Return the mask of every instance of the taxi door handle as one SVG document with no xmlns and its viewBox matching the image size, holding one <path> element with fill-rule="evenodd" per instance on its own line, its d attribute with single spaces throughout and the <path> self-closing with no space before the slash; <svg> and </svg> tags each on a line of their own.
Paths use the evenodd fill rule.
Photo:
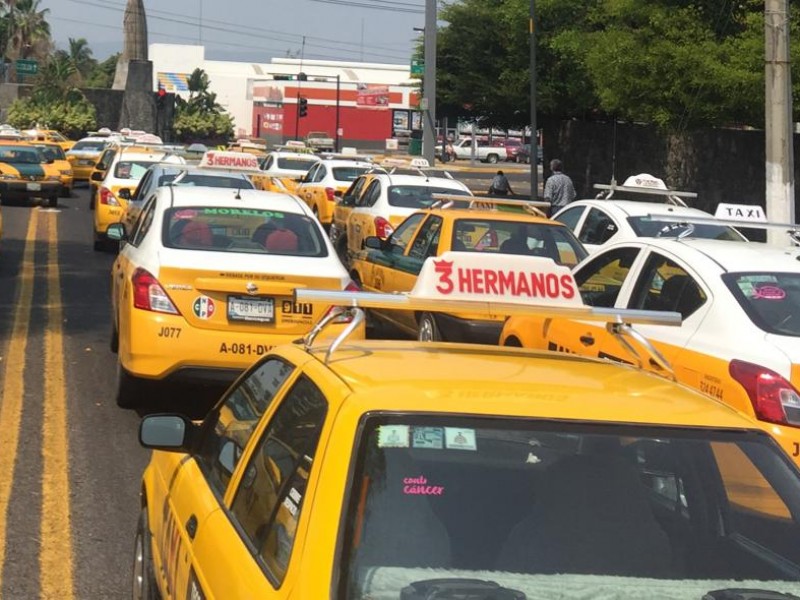
<svg viewBox="0 0 800 600">
<path fill-rule="evenodd" d="M 195 535 L 196 535 L 198 523 L 195 515 L 191 515 L 187 521 L 185 527 L 187 533 L 190 539 L 194 539 Z"/>
<path fill-rule="evenodd" d="M 579 337 L 579 339 L 581 343 L 585 346 L 592 346 L 595 342 L 595 340 L 593 336 L 589 335 L 584 335 Z"/>
</svg>

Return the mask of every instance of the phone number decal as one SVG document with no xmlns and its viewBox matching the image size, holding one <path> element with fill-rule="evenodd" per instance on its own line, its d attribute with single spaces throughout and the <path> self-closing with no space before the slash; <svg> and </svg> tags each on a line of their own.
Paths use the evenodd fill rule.
<svg viewBox="0 0 800 600">
<path fill-rule="evenodd" d="M 270 345 L 260 344 L 242 343 L 238 342 L 228 343 L 223 342 L 220 346 L 219 351 L 220 354 L 249 355 L 262 356 L 271 350 L 275 346 Z"/>
</svg>

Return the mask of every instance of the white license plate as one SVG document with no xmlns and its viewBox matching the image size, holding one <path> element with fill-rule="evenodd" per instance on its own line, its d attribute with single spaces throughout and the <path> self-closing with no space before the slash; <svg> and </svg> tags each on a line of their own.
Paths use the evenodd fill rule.
<svg viewBox="0 0 800 600">
<path fill-rule="evenodd" d="M 41 191 L 41 184 L 39 183 L 27 183 L 25 188 L 29 191 Z"/>
<path fill-rule="evenodd" d="M 228 296 L 227 303 L 227 312 L 228 320 L 233 321 L 274 322 L 274 298 L 256 298 L 236 296 Z"/>
</svg>

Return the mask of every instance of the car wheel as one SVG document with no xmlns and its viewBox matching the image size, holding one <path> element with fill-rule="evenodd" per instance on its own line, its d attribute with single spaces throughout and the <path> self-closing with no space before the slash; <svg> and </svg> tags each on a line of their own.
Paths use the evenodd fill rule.
<svg viewBox="0 0 800 600">
<path fill-rule="evenodd" d="M 72 193 L 71 192 L 71 188 L 67 187 L 63 187 L 61 191 L 61 197 L 66 198 L 67 198 L 71 197 Z"/>
<path fill-rule="evenodd" d="M 112 322 L 112 328 L 110 340 L 110 348 L 111 352 L 115 354 L 118 353 L 119 347 L 119 336 L 116 324 Z"/>
<path fill-rule="evenodd" d="M 134 558 L 132 580 L 133 600 L 160 600 L 161 596 L 158 591 L 154 575 L 154 569 L 152 560 L 151 539 L 147 514 L 147 508 L 143 507 L 138 522 L 134 545 Z"/>
<path fill-rule="evenodd" d="M 134 408 L 139 404 L 141 397 L 142 380 L 131 375 L 125 370 L 118 358 L 117 363 L 116 402 L 119 407 L 124 408 Z"/>
<path fill-rule="evenodd" d="M 431 313 L 423 313 L 419 319 L 418 338 L 419 341 L 429 342 L 434 341 L 441 341 L 442 338 L 434 317 Z"/>
<path fill-rule="evenodd" d="M 521 348 L 522 346 L 521 342 L 516 337 L 512 336 L 510 336 L 510 337 L 506 339 L 503 345 L 507 347 L 517 347 Z"/>
<path fill-rule="evenodd" d="M 489 154 L 487 157 L 487 162 L 491 164 L 495 164 L 499 161 L 499 156 L 496 154 Z"/>
<path fill-rule="evenodd" d="M 94 210 L 95 208 L 95 190 L 93 186 L 90 186 L 90 207 L 89 205 L 90 210 Z"/>
<path fill-rule="evenodd" d="M 56 208 L 58 205 L 58 200 L 59 196 L 55 195 L 48 198 L 48 206 L 51 208 Z"/>
</svg>

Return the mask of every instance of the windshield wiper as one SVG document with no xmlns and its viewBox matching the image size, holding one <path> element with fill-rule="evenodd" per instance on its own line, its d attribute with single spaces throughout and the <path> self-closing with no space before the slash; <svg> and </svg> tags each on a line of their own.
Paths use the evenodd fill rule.
<svg viewBox="0 0 800 600">
<path fill-rule="evenodd" d="M 401 600 L 447 600 L 455 598 L 462 600 L 528 600 L 524 592 L 503 587 L 493 581 L 464 578 L 440 578 L 419 581 L 412 583 L 401 591 Z"/>
<path fill-rule="evenodd" d="M 786 593 L 769 590 L 741 588 L 728 588 L 708 592 L 703 596 L 702 600 L 800 600 L 800 597 L 793 594 Z"/>
</svg>

